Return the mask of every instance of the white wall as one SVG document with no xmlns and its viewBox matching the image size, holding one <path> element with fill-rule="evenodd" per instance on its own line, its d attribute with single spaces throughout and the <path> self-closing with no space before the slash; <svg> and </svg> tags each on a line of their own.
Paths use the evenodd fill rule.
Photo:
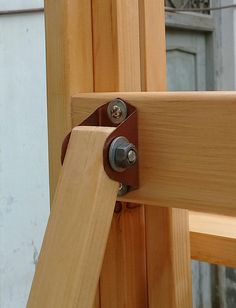
<svg viewBox="0 0 236 308">
<path fill-rule="evenodd" d="M 0 269 L 0 308 L 25 308 L 28 295 L 41 243 L 49 212 L 48 164 L 47 145 L 46 91 L 44 20 L 43 13 L 8 15 L 0 16 L 0 141 Z M 41 6 L 43 1 L 29 0 L 4 1 L 0 0 L 0 10 L 13 8 L 20 9 L 30 5 L 34 8 L 36 3 Z"/>
<path fill-rule="evenodd" d="M 43 7 L 43 0 L 0 0 L 0 10 L 13 10 L 37 8 Z"/>
</svg>

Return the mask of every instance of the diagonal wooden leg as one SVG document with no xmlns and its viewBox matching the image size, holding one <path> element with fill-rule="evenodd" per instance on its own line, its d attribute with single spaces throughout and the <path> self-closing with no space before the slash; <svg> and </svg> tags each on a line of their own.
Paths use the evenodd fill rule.
<svg viewBox="0 0 236 308">
<path fill-rule="evenodd" d="M 108 135 L 112 132 L 114 128 L 82 127 L 73 129 L 66 156 L 55 195 L 51 213 L 48 224 L 28 303 L 27 308 L 70 308 L 74 307 L 89 308 L 93 306 L 98 281 L 110 227 L 119 184 L 108 178 L 103 167 L 103 146 Z"/>
</svg>

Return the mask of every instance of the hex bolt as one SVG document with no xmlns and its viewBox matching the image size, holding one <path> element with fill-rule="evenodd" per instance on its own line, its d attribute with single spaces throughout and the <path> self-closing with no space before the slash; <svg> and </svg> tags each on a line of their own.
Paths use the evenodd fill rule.
<svg viewBox="0 0 236 308">
<path fill-rule="evenodd" d="M 135 152 L 132 148 L 128 153 L 128 155 L 127 156 L 130 164 L 134 164 L 136 162 L 137 158 L 136 150 Z"/>
<path fill-rule="evenodd" d="M 120 99 L 116 99 L 112 101 L 111 101 L 108 106 L 107 109 L 107 113 L 109 118 L 111 122 L 115 124 L 119 124 L 125 120 L 127 116 L 127 107 L 124 101 Z"/>
<path fill-rule="evenodd" d="M 128 141 L 128 139 L 122 136 L 115 138 L 112 142 L 110 146 L 109 153 L 109 161 L 112 169 L 116 171 L 121 172 L 132 166 L 136 163 L 137 159 L 137 150 L 135 146 L 136 145 L 134 145 Z"/>
</svg>

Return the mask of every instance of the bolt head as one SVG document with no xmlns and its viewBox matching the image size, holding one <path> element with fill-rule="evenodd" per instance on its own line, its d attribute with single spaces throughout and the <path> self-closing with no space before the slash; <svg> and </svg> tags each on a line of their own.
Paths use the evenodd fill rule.
<svg viewBox="0 0 236 308">
<path fill-rule="evenodd" d="M 126 143 L 124 143 L 117 147 L 115 155 L 115 161 L 118 167 L 126 169 L 136 163 L 136 150 L 134 145 L 128 142 Z"/>
<path fill-rule="evenodd" d="M 131 149 L 128 153 L 127 157 L 129 161 L 130 164 L 134 164 L 136 162 L 137 158 L 137 154 L 135 150 L 133 149 Z"/>
</svg>

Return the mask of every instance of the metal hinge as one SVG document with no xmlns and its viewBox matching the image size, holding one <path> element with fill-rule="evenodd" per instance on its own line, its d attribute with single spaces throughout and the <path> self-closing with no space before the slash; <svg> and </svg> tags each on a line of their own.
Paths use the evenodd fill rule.
<svg viewBox="0 0 236 308">
<path fill-rule="evenodd" d="M 77 126 L 94 126 L 115 127 L 115 130 L 110 134 L 106 140 L 103 151 L 103 162 L 105 171 L 110 178 L 120 183 L 119 195 L 124 195 L 129 191 L 139 188 L 138 156 L 138 133 L 137 112 L 136 108 L 123 100 L 118 98 L 101 106 L 93 112 L 90 116 Z M 64 160 L 71 133 L 66 136 L 62 145 L 61 158 L 62 165 Z"/>
</svg>

